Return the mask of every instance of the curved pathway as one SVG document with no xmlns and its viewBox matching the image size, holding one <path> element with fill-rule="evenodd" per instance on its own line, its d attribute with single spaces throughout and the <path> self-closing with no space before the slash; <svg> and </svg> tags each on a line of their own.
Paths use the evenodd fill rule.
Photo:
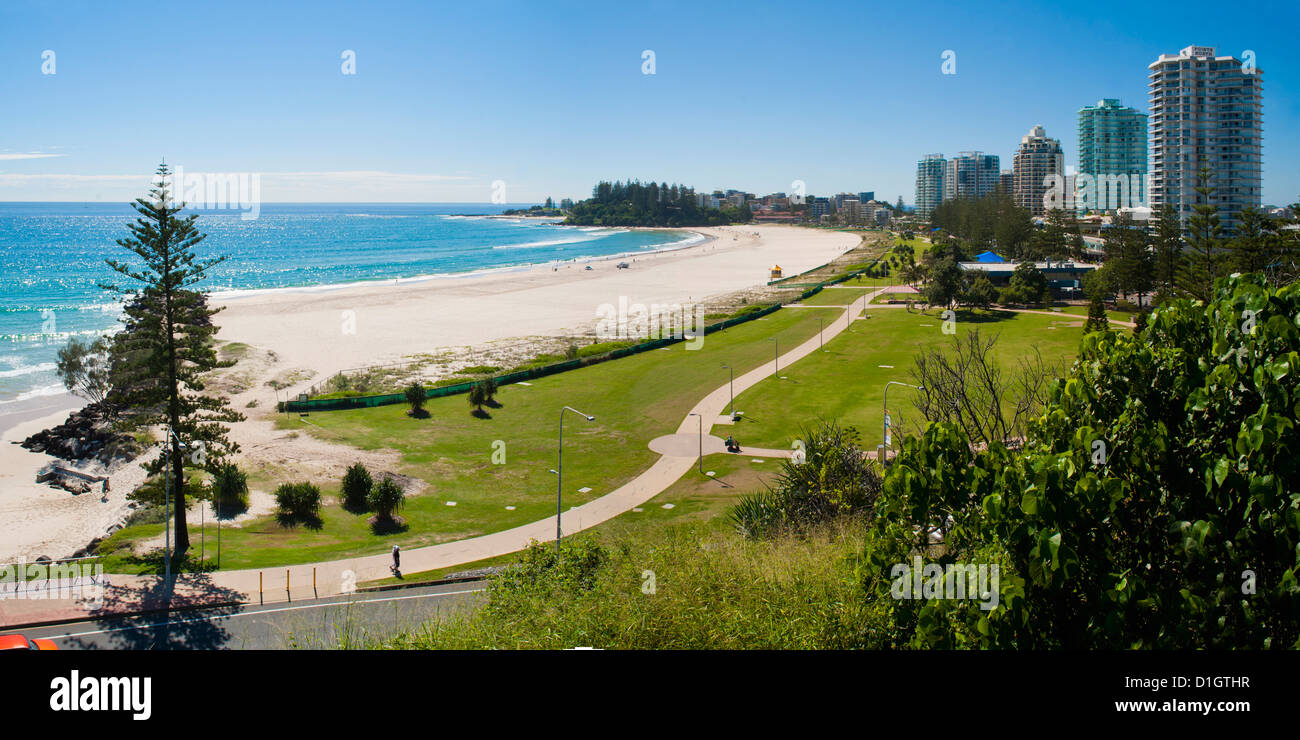
<svg viewBox="0 0 1300 740">
<path fill-rule="evenodd" d="M 342 594 L 356 583 L 390 577 L 391 556 L 386 553 L 327 562 L 237 571 L 220 571 L 204 576 L 205 583 L 243 593 L 248 601 L 276 601 Z M 651 446 L 663 441 L 666 454 L 626 484 L 605 495 L 562 513 L 562 531 L 565 536 L 593 527 L 645 503 L 664 491 L 696 465 L 700 431 L 697 419 L 686 415 L 673 435 L 656 439 Z M 550 517 L 513 528 L 462 540 L 402 551 L 402 570 L 412 573 L 440 569 L 512 553 L 526 548 L 532 541 L 545 542 L 555 539 L 556 517 Z M 693 406 L 689 413 L 702 415 L 705 422 L 703 433 L 709 450 L 722 451 L 721 440 L 709 434 L 731 399 L 731 387 L 724 383 Z M 735 393 L 739 394 L 775 372 L 772 361 L 734 378 Z M 785 367 L 818 350 L 821 341 L 815 336 L 779 357 L 780 367 Z M 129 587 L 135 582 L 142 586 L 157 587 L 158 576 L 108 576 L 113 585 Z M 825 328 L 822 342 L 845 330 L 854 319 L 849 308 L 845 307 L 845 321 L 834 320 Z M 789 451 L 745 449 L 741 454 L 759 457 L 788 457 Z M 177 576 L 177 589 L 183 589 L 190 576 Z M 868 293 L 867 303 L 880 291 Z M 692 451 L 683 454 L 682 446 Z"/>
<path fill-rule="evenodd" d="M 591 528 L 645 503 L 667 489 L 696 465 L 702 433 L 706 455 L 724 451 L 723 441 L 710 432 L 721 419 L 733 393 L 725 383 L 695 404 L 690 410 L 707 421 L 703 430 L 691 415 L 685 416 L 674 433 L 651 440 L 650 447 L 662 456 L 646 470 L 614 491 L 562 513 L 562 532 L 566 536 Z M 216 587 L 242 593 L 245 601 L 269 602 L 330 596 L 348 592 L 357 583 L 389 577 L 391 557 L 385 553 L 319 563 L 212 573 L 197 578 L 189 575 L 176 576 L 175 591 L 182 593 Z M 552 541 L 557 527 L 554 516 L 513 528 L 462 540 L 402 551 L 403 570 L 412 573 L 440 569 L 513 553 L 526 548 L 532 542 Z M 877 295 L 897 288 L 886 286 L 867 293 L 860 309 L 853 311 L 861 299 L 855 299 L 850 306 L 818 306 L 818 308 L 844 308 L 844 321 L 832 320 L 820 338 L 816 335 L 778 358 L 784 368 L 818 350 L 822 343 L 847 329 L 864 309 L 905 308 L 905 304 L 870 304 Z M 106 577 L 114 588 L 155 591 L 161 584 L 158 576 L 110 575 Z M 774 373 L 773 362 L 768 362 L 734 379 L 736 393 L 743 392 Z M 790 456 L 789 450 L 745 449 L 740 455 L 777 458 Z M 1017 312 L 1040 313 L 1082 321 L 1085 317 L 1054 312 L 1023 309 Z"/>
</svg>

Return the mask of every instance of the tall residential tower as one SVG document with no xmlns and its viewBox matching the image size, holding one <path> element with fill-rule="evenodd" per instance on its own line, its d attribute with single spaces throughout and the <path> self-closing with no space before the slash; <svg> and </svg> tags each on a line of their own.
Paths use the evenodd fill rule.
<svg viewBox="0 0 1300 740">
<path fill-rule="evenodd" d="M 915 208 L 916 214 L 920 219 L 928 219 L 934 210 L 944 198 L 944 189 L 946 169 L 946 161 L 942 154 L 929 154 L 918 162 L 916 181 Z"/>
<path fill-rule="evenodd" d="M 978 198 L 995 191 L 1000 184 L 1000 174 L 999 157 L 995 155 L 986 155 L 978 151 L 964 152 L 948 160 L 943 185 L 943 201 L 961 198 Z"/>
<path fill-rule="evenodd" d="M 1151 122 L 1151 208 L 1157 212 L 1166 202 L 1174 204 L 1184 225 L 1201 197 L 1195 192 L 1201 167 L 1209 170 L 1210 203 L 1218 208 L 1224 234 L 1230 234 L 1235 228 L 1237 215 L 1244 207 L 1261 205 L 1262 71 L 1231 56 L 1217 56 L 1214 47 L 1187 46 L 1176 55 L 1164 54 L 1149 66 Z"/>
<path fill-rule="evenodd" d="M 1039 125 L 1034 127 L 1022 139 L 1013 161 L 1014 177 L 1014 199 L 1017 206 L 1026 209 L 1034 216 L 1041 216 L 1046 213 L 1045 196 L 1050 188 L 1056 188 L 1056 196 L 1059 204 L 1063 207 L 1064 197 L 1064 177 L 1065 173 L 1063 153 L 1059 140 L 1046 137 L 1044 126 Z"/>
<path fill-rule="evenodd" d="M 1079 190 L 1076 200 L 1079 213 L 1089 210 L 1104 211 L 1146 205 L 1147 145 L 1147 115 L 1129 107 L 1121 106 L 1118 99 L 1103 99 L 1094 106 L 1083 107 L 1078 112 L 1079 169 Z"/>
</svg>

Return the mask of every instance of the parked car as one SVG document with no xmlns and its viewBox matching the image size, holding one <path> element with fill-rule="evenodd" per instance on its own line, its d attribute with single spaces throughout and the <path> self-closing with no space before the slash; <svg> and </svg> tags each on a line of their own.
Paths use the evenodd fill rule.
<svg viewBox="0 0 1300 740">
<path fill-rule="evenodd" d="M 7 650 L 59 650 L 52 640 L 40 638 L 32 640 L 18 634 L 13 634 L 9 635 L 0 635 L 0 651 Z"/>
</svg>

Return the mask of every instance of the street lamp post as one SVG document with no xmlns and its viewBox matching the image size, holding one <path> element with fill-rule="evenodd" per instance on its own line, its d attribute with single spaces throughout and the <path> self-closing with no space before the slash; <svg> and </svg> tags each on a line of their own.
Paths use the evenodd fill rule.
<svg viewBox="0 0 1300 740">
<path fill-rule="evenodd" d="M 703 473 L 702 456 L 702 415 L 698 413 L 691 413 L 687 416 L 694 416 L 698 417 L 699 423 L 699 469 L 700 473 Z"/>
<path fill-rule="evenodd" d="M 770 340 L 774 342 L 774 379 L 779 380 L 779 340 L 775 337 L 771 337 Z"/>
<path fill-rule="evenodd" d="M 819 325 L 819 349 L 824 351 L 824 317 L 818 317 Z"/>
<path fill-rule="evenodd" d="M 890 421 L 887 406 L 887 397 L 889 386 L 894 385 L 899 385 L 923 391 L 923 387 L 909 384 L 897 381 L 888 381 L 885 386 L 884 391 L 884 400 L 882 405 L 882 409 L 884 413 L 882 420 L 882 433 L 881 462 L 883 466 L 887 452 L 888 429 L 890 425 Z"/>
<path fill-rule="evenodd" d="M 557 448 L 557 468 L 554 472 L 557 476 L 557 531 L 556 544 L 557 556 L 559 555 L 562 535 L 561 524 L 562 508 L 562 444 L 564 411 L 570 411 L 584 417 L 589 422 L 594 421 L 595 417 L 584 413 L 565 405 L 559 413 L 559 430 Z"/>
<path fill-rule="evenodd" d="M 729 410 L 729 415 L 734 418 L 734 369 L 728 365 L 724 364 L 722 367 L 729 370 L 729 389 L 730 393 Z"/>
</svg>

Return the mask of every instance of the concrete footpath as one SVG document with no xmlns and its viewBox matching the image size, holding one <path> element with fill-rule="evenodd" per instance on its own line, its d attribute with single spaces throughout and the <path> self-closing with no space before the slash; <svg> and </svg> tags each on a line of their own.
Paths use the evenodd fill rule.
<svg viewBox="0 0 1300 740">
<path fill-rule="evenodd" d="M 164 609 L 174 609 L 233 603 L 268 603 L 329 597 L 351 592 L 358 583 L 390 577 L 391 556 L 387 552 L 363 557 L 283 567 L 174 576 L 172 585 L 159 576 L 108 575 L 102 608 L 90 612 L 90 603 L 65 598 L 53 600 L 0 599 L 0 628 L 13 626 Z M 638 476 L 610 493 L 561 514 L 562 533 L 567 536 L 595 526 L 642 505 L 672 485 L 697 464 L 699 420 L 688 414 L 670 438 L 694 443 L 672 442 L 660 444 L 664 436 L 651 443 L 662 456 Z M 473 538 L 402 551 L 402 570 L 412 573 L 440 569 L 513 553 L 527 548 L 532 541 L 549 542 L 556 536 L 556 517 L 550 517 L 513 528 Z M 847 330 L 856 317 L 853 307 L 844 307 L 844 316 L 829 322 L 820 338 L 816 336 L 778 357 L 782 369 L 818 350 L 822 343 Z M 704 418 L 703 435 L 709 435 L 731 400 L 732 387 L 726 383 L 704 397 L 689 411 Z M 734 392 L 739 394 L 776 372 L 773 361 L 734 378 Z M 781 457 L 790 454 L 785 450 L 743 450 L 742 455 Z M 854 301 L 855 306 L 869 306 L 872 299 L 887 288 L 882 288 Z M 717 437 L 705 436 L 706 454 L 722 442 Z"/>
</svg>

